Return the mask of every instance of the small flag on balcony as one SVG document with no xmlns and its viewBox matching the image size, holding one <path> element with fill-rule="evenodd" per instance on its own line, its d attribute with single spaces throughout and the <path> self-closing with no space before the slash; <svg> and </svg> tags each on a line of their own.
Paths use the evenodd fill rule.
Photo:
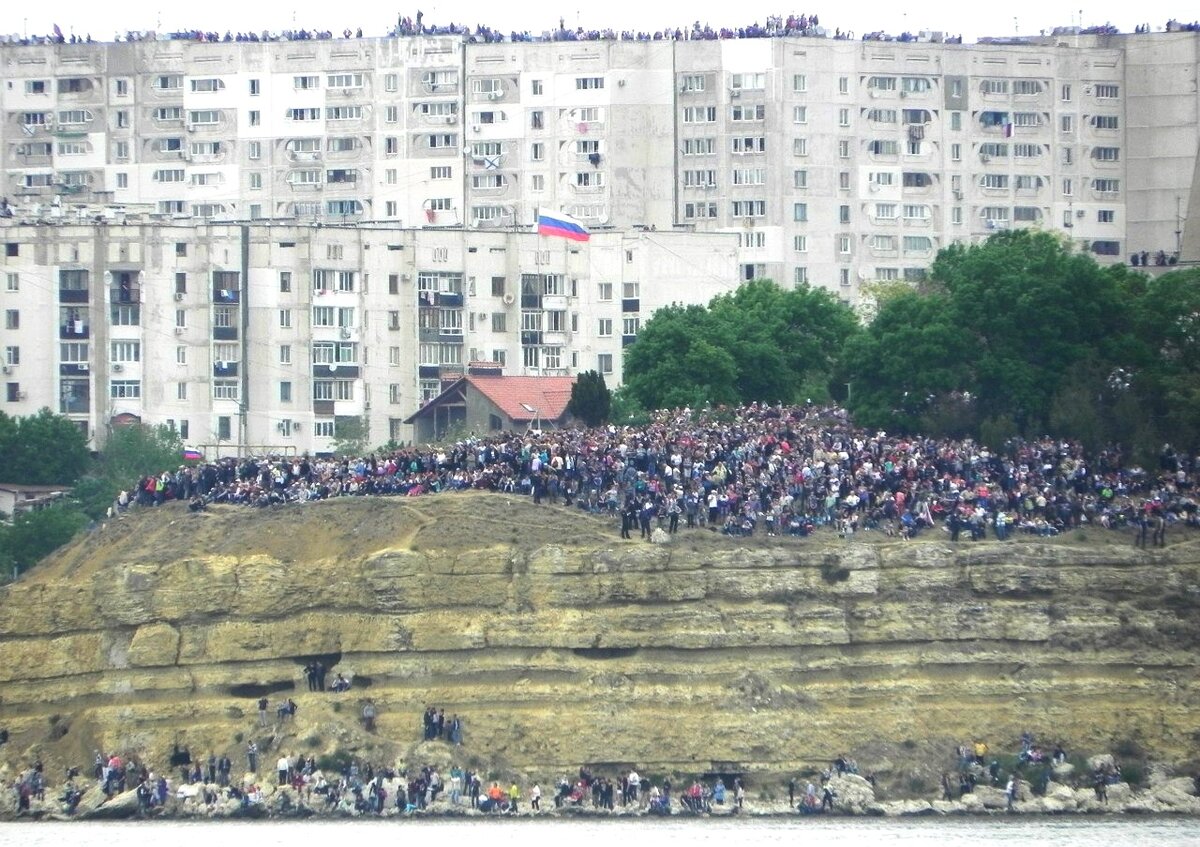
<svg viewBox="0 0 1200 847">
<path fill-rule="evenodd" d="M 590 235 L 586 227 L 573 218 L 565 214 L 557 212 L 550 212 L 539 209 L 537 220 L 537 231 L 539 235 L 561 237 L 576 241 L 585 242 L 589 241 Z"/>
<path fill-rule="evenodd" d="M 1013 134 L 1013 125 L 1010 121 L 1004 124 L 1004 137 L 1011 138 Z"/>
</svg>

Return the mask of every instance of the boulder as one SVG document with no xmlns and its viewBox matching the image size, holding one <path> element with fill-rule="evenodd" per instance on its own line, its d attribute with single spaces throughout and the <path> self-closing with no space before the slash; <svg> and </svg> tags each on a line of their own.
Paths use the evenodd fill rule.
<svg viewBox="0 0 1200 847">
<path fill-rule="evenodd" d="M 939 814 L 930 802 L 925 800 L 899 800 L 878 804 L 883 808 L 883 813 L 887 816 L 926 816 Z"/>
<path fill-rule="evenodd" d="M 1110 754 L 1103 754 L 1088 758 L 1088 766 L 1090 771 L 1094 772 L 1102 768 L 1109 769 L 1115 768 L 1115 762 L 1114 757 Z"/>
<path fill-rule="evenodd" d="M 1005 791 L 989 786 L 977 786 L 972 793 L 982 807 L 986 809 L 1006 809 L 1008 805 L 1008 801 Z M 962 799 L 966 802 L 966 795 Z"/>
<path fill-rule="evenodd" d="M 653 529 L 650 540 L 653 544 L 668 544 L 672 542 L 672 537 L 667 531 L 660 527 Z"/>
<path fill-rule="evenodd" d="M 115 820 L 132 818 L 139 814 L 140 808 L 136 790 L 130 790 L 114 796 L 105 803 L 77 816 L 82 819 L 93 820 Z"/>
<path fill-rule="evenodd" d="M 1068 762 L 1062 763 L 1053 765 L 1052 770 L 1052 774 L 1055 780 L 1062 781 L 1066 781 L 1075 774 L 1075 766 Z"/>
<path fill-rule="evenodd" d="M 843 774 L 831 777 L 827 784 L 835 793 L 835 810 L 852 814 L 861 814 L 865 812 L 867 806 L 875 802 L 875 792 L 871 784 L 864 778 L 856 774 Z"/>
<path fill-rule="evenodd" d="M 1193 813 L 1200 812 L 1200 799 L 1196 795 L 1196 787 L 1194 781 L 1186 776 L 1167 780 L 1153 787 L 1142 795 L 1149 797 L 1165 811 Z"/>
</svg>

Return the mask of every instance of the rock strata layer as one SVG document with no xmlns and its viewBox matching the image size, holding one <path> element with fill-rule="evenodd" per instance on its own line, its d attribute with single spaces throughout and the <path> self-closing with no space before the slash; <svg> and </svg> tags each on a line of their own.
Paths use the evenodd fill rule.
<svg viewBox="0 0 1200 847">
<path fill-rule="evenodd" d="M 297 755 L 349 751 L 391 762 L 412 755 L 428 703 L 465 719 L 463 756 L 543 780 L 580 767 L 631 764 L 652 773 L 784 774 L 854 751 L 866 769 L 865 751 L 885 742 L 897 773 L 905 750 L 986 738 L 998 749 L 1028 730 L 1088 753 L 1134 744 L 1152 758 L 1182 763 L 1195 755 L 1200 635 L 1200 544 L 1184 541 L 1162 551 L 1141 551 L 1103 539 L 950 543 L 943 537 L 906 543 L 877 538 L 727 539 L 697 529 L 660 544 L 620 540 L 610 521 L 502 495 L 469 493 L 419 499 L 317 503 L 268 511 L 228 508 L 194 516 L 174 506 L 117 520 L 0 592 L 0 722 L 11 734 L 0 755 L 13 773 L 35 754 L 54 767 L 90 764 L 95 749 L 139 755 L 161 767 L 176 742 L 200 755 L 228 753 L 242 768 L 246 740 Z M 301 667 L 318 656 L 354 682 L 347 694 L 309 693 Z M 260 729 L 253 703 L 261 696 L 296 699 L 296 720 Z M 378 710 L 375 732 L 366 732 L 355 718 L 368 696 Z M 925 806 L 883 812 L 917 814 L 947 811 Z M 1038 803 L 1082 803 L 1065 795 Z"/>
</svg>

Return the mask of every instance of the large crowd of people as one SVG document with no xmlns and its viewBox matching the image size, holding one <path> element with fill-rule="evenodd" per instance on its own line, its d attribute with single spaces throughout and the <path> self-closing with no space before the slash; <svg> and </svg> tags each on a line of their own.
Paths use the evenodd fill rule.
<svg viewBox="0 0 1200 847">
<path fill-rule="evenodd" d="M 1079 444 L 1058 439 L 1013 440 L 993 448 L 971 441 L 888 434 L 854 427 L 841 407 L 752 405 L 744 407 L 660 412 L 644 425 L 499 433 L 438 446 L 411 447 L 357 457 L 286 457 L 230 458 L 178 468 L 143 478 L 116 498 L 111 513 L 182 499 L 196 512 L 216 503 L 262 507 L 357 496 L 420 496 L 450 491 L 479 490 L 529 495 L 536 504 L 549 503 L 611 517 L 623 536 L 706 529 L 730 535 L 803 536 L 831 530 L 846 538 L 868 530 L 907 539 L 938 527 L 954 541 L 1026 534 L 1051 536 L 1086 526 L 1129 531 L 1140 544 L 1163 546 L 1172 527 L 1198 527 L 1196 496 L 1200 459 L 1164 445 L 1154 467 L 1137 466 L 1115 446 L 1088 456 Z"/>
<path fill-rule="evenodd" d="M 557 27 L 540 31 L 506 31 L 481 24 L 472 25 L 457 23 L 436 24 L 425 22 L 423 13 L 419 11 L 414 16 L 402 15 L 386 33 L 389 37 L 440 36 L 458 37 L 469 43 L 535 42 L 546 41 L 616 41 L 705 40 L 785 37 L 825 37 L 837 39 L 856 39 L 855 32 L 838 28 L 830 30 L 822 26 L 818 14 L 768 15 L 763 23 L 757 21 L 739 26 L 713 26 L 696 21 L 684 26 L 647 30 L 571 27 L 560 17 Z M 130 30 L 114 33 L 113 41 L 271 42 L 363 38 L 362 26 L 340 30 L 293 28 L 251 31 L 188 29 L 170 31 Z M 0 43 L 31 45 L 35 44 L 94 43 L 91 34 L 64 34 L 56 24 L 52 32 L 44 35 L 12 34 L 0 36 Z M 915 41 L 921 37 L 909 31 L 894 35 L 879 30 L 861 35 L 863 41 Z M 1082 34 L 1118 35 L 1120 31 L 1109 23 L 1076 30 Z M 1196 31 L 1200 23 L 1182 23 L 1173 19 L 1165 23 L 1165 32 Z M 1136 34 L 1151 32 L 1150 24 L 1136 26 Z M 948 43 L 962 43 L 961 35 L 943 39 Z"/>
</svg>

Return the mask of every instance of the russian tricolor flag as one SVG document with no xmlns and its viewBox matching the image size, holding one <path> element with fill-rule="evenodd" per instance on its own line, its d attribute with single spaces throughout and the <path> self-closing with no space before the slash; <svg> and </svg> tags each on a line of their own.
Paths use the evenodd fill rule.
<svg viewBox="0 0 1200 847">
<path fill-rule="evenodd" d="M 186 461 L 201 461 L 205 458 L 202 452 L 190 449 L 184 449 L 182 452 L 182 458 Z"/>
<path fill-rule="evenodd" d="M 587 242 L 590 238 L 590 234 L 585 226 L 573 218 L 565 214 L 556 212 L 549 212 L 539 209 L 537 220 L 537 231 L 539 235 L 563 237 L 574 241 Z"/>
</svg>

